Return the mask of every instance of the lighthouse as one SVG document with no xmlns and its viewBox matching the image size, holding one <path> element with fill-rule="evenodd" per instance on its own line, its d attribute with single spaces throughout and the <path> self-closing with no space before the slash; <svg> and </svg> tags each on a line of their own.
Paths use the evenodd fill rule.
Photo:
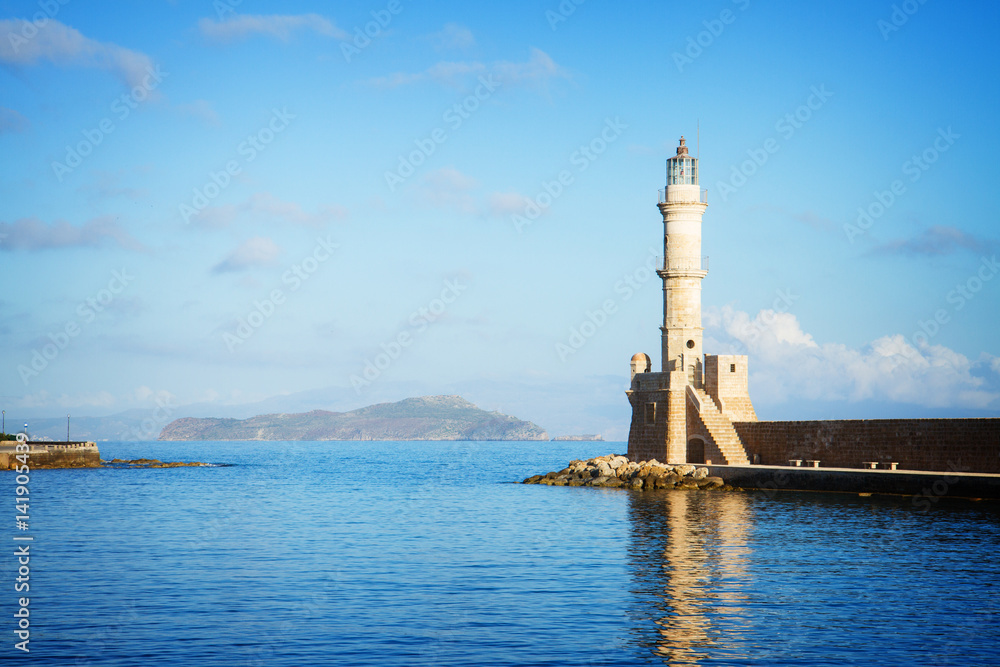
<svg viewBox="0 0 1000 667">
<path fill-rule="evenodd" d="M 707 191 L 700 188 L 698 177 L 698 157 L 691 157 L 682 135 L 676 154 L 667 160 L 666 186 L 660 193 L 658 207 L 662 215 L 664 228 L 663 243 L 663 260 L 657 271 L 663 283 L 662 355 L 662 373 L 684 370 L 686 382 L 696 387 L 702 384 L 702 366 L 701 282 L 707 274 L 707 259 L 701 256 L 701 239 L 702 217 L 707 207 Z"/>
<path fill-rule="evenodd" d="M 655 459 L 669 463 L 707 463 L 745 465 L 749 461 L 734 424 L 757 420 L 749 397 L 747 357 L 742 355 L 704 355 L 701 312 L 701 283 L 708 273 L 708 258 L 702 256 L 702 218 L 708 206 L 707 191 L 699 186 L 699 159 L 691 156 L 682 135 L 675 155 L 666 160 L 666 186 L 659 191 L 658 206 L 663 225 L 663 255 L 656 270 L 663 283 L 663 314 L 661 327 L 661 372 L 652 372 L 652 361 L 646 353 L 636 353 L 631 359 L 631 383 L 627 395 L 632 406 L 628 454 L 632 461 Z"/>
</svg>

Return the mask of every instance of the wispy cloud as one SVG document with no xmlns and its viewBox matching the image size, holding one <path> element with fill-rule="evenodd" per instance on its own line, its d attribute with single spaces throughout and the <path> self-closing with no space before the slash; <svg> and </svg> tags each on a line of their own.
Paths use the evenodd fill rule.
<svg viewBox="0 0 1000 667">
<path fill-rule="evenodd" d="M 463 173 L 453 167 L 445 167 L 428 173 L 416 183 L 413 192 L 417 203 L 424 206 L 450 210 L 480 218 L 495 216 L 501 217 L 516 214 L 523 214 L 525 209 L 532 201 L 529 197 L 515 191 L 502 192 L 485 190 L 477 179 Z"/>
<path fill-rule="evenodd" d="M 476 214 L 478 210 L 476 199 L 472 193 L 479 187 L 479 183 L 473 178 L 466 175 L 451 167 L 447 167 L 436 170 L 425 175 L 417 190 L 420 199 L 424 204 L 438 208 L 451 208 L 463 213 Z"/>
<path fill-rule="evenodd" d="M 468 28 L 459 24 L 450 22 L 446 24 L 441 31 L 432 34 L 430 37 L 434 45 L 437 50 L 462 50 L 470 48 L 475 45 L 476 41 L 471 30 Z"/>
<path fill-rule="evenodd" d="M 511 192 L 495 192 L 490 195 L 489 199 L 488 210 L 491 215 L 500 216 L 506 216 L 516 214 L 523 214 L 526 208 L 532 201 L 529 197 L 513 191 Z"/>
<path fill-rule="evenodd" d="M 58 248 L 81 247 L 97 247 L 105 245 L 115 245 L 132 250 L 141 250 L 145 248 L 129 234 L 110 216 L 101 216 L 87 221 L 82 226 L 75 226 L 66 221 L 61 220 L 48 224 L 34 217 L 19 219 L 11 223 L 0 222 L 0 251 L 14 251 L 18 250 L 35 251 Z"/>
<path fill-rule="evenodd" d="M 175 107 L 181 114 L 201 119 L 211 126 L 216 127 L 220 126 L 219 118 L 211 102 L 203 99 L 198 99 L 190 103 L 180 104 Z"/>
<path fill-rule="evenodd" d="M 237 272 L 259 267 L 266 267 L 273 266 L 276 259 L 281 253 L 281 249 L 272 239 L 265 237 L 253 237 L 245 241 L 236 248 L 223 260 L 212 268 L 213 273 Z"/>
<path fill-rule="evenodd" d="M 211 206 L 201 211 L 193 220 L 198 226 L 219 228 L 227 226 L 242 217 L 265 222 L 277 222 L 318 227 L 347 218 L 349 213 L 346 208 L 336 205 L 322 206 L 313 213 L 306 212 L 299 203 L 281 200 L 266 191 L 253 195 L 242 203 Z"/>
<path fill-rule="evenodd" d="M 537 48 L 532 48 L 529 60 L 522 63 L 514 63 L 503 61 L 496 63 L 493 68 L 498 78 L 508 85 L 518 85 L 535 88 L 545 88 L 550 81 L 558 78 L 571 79 L 567 70 L 555 63 L 549 55 Z"/>
<path fill-rule="evenodd" d="M 339 39 L 346 39 L 350 36 L 328 19 L 315 13 L 296 15 L 235 15 L 222 20 L 203 18 L 199 20 L 198 27 L 201 33 L 206 39 L 221 43 L 227 43 L 246 39 L 255 35 L 264 35 L 288 42 L 294 33 L 300 31 L 311 31 L 323 36 Z"/>
<path fill-rule="evenodd" d="M 130 87 L 142 85 L 143 80 L 154 67 L 150 56 L 110 43 L 103 43 L 83 36 L 79 31 L 53 19 L 49 19 L 30 40 L 12 38 L 21 35 L 27 21 L 20 19 L 0 20 L 0 34 L 5 36 L 0 42 L 0 63 L 16 66 L 36 65 L 41 61 L 47 61 L 58 66 L 91 67 L 109 71 Z"/>
<path fill-rule="evenodd" d="M 149 196 L 149 191 L 144 188 L 131 187 L 122 184 L 123 178 L 128 175 L 128 170 L 121 170 L 116 173 L 100 170 L 94 170 L 92 180 L 80 186 L 78 191 L 100 198 L 122 197 L 134 200 L 144 199 Z"/>
<path fill-rule="evenodd" d="M 27 131 L 30 126 L 28 119 L 18 112 L 4 107 L 0 107 L 0 134 L 13 133 L 19 133 Z"/>
<path fill-rule="evenodd" d="M 813 211 L 805 211 L 798 213 L 792 214 L 792 218 L 797 221 L 801 222 L 814 229 L 820 231 L 830 231 L 839 229 L 839 226 L 832 220 L 824 217 Z"/>
<path fill-rule="evenodd" d="M 531 48 L 529 60 L 522 62 L 499 61 L 488 64 L 477 61 L 445 61 L 437 63 L 423 71 L 412 73 L 399 72 L 369 80 L 369 84 L 383 88 L 392 88 L 426 82 L 430 82 L 466 90 L 473 85 L 477 77 L 483 75 L 495 76 L 503 85 L 524 87 L 544 91 L 556 79 L 571 79 L 569 71 L 555 63 L 549 55 L 537 48 Z"/>
<path fill-rule="evenodd" d="M 957 228 L 949 226 L 933 226 L 913 238 L 893 240 L 876 247 L 873 252 L 881 254 L 895 254 L 909 256 L 936 256 L 952 254 L 962 250 L 966 250 L 977 253 L 987 252 L 997 247 L 997 242 L 984 239 L 968 234 Z"/>
<path fill-rule="evenodd" d="M 763 204 L 750 207 L 748 211 L 755 212 L 763 212 L 800 222 L 818 231 L 835 231 L 840 229 L 840 225 L 834 221 L 821 215 L 815 211 L 811 210 L 793 212 L 782 207 L 769 204 Z"/>
</svg>

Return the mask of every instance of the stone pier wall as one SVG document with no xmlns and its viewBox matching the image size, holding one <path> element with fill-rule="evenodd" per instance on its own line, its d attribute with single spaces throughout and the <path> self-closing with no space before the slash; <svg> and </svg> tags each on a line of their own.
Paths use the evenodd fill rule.
<svg viewBox="0 0 1000 667">
<path fill-rule="evenodd" d="M 899 463 L 899 469 L 934 471 L 971 471 L 981 473 L 1000 473 L 1000 419 L 889 419 L 883 420 L 778 421 L 734 422 L 735 427 L 752 462 L 757 454 L 761 465 L 788 465 L 789 459 L 820 460 L 820 467 L 862 468 L 864 462 Z"/>
<path fill-rule="evenodd" d="M 868 470 L 847 470 L 839 468 L 807 468 L 754 465 L 750 466 L 708 466 L 710 476 L 721 478 L 726 484 L 747 489 L 759 489 L 771 494 L 781 491 L 818 491 L 848 493 L 909 495 L 912 506 L 919 509 L 929 509 L 943 497 L 1000 499 L 1000 475 L 951 472 Z"/>
<path fill-rule="evenodd" d="M 95 442 L 49 442 L 45 443 L 29 442 L 28 465 L 30 469 L 84 467 L 100 467 L 100 454 Z M 10 470 L 16 468 L 23 464 L 15 457 L 21 452 L 16 452 L 16 441 L 3 441 L 0 445 L 0 470 Z"/>
</svg>

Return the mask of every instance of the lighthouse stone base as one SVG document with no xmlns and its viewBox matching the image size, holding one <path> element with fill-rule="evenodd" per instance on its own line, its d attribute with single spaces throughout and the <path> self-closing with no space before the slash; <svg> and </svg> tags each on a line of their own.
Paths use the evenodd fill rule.
<svg viewBox="0 0 1000 667">
<path fill-rule="evenodd" d="M 750 463 L 733 423 L 757 421 L 748 392 L 747 379 L 747 357 L 739 355 L 705 355 L 704 378 L 695 377 L 692 384 L 690 375 L 681 370 L 655 373 L 633 366 L 631 389 L 626 392 L 633 410 L 628 443 L 628 458 L 634 461 L 655 459 L 670 464 L 707 463 L 739 465 Z"/>
</svg>

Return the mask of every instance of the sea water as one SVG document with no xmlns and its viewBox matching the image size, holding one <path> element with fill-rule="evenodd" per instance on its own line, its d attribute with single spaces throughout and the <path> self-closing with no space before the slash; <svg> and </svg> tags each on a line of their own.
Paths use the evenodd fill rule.
<svg viewBox="0 0 1000 667">
<path fill-rule="evenodd" d="M 942 499 L 928 506 L 903 497 L 785 492 L 655 491 L 516 485 L 529 475 L 563 468 L 570 459 L 624 451 L 624 443 L 480 442 L 100 442 L 102 457 L 206 461 L 218 466 L 193 468 L 42 470 L 30 473 L 30 530 L 15 530 L 14 474 L 0 474 L 8 505 L 7 547 L 0 558 L 0 608 L 5 618 L 0 657 L 34 665 L 639 665 L 1000 665 L 1000 507 L 997 503 Z M 18 570 L 14 536 L 30 536 L 30 593 L 14 592 Z M 16 649 L 18 597 L 30 596 L 30 654 Z"/>
</svg>

